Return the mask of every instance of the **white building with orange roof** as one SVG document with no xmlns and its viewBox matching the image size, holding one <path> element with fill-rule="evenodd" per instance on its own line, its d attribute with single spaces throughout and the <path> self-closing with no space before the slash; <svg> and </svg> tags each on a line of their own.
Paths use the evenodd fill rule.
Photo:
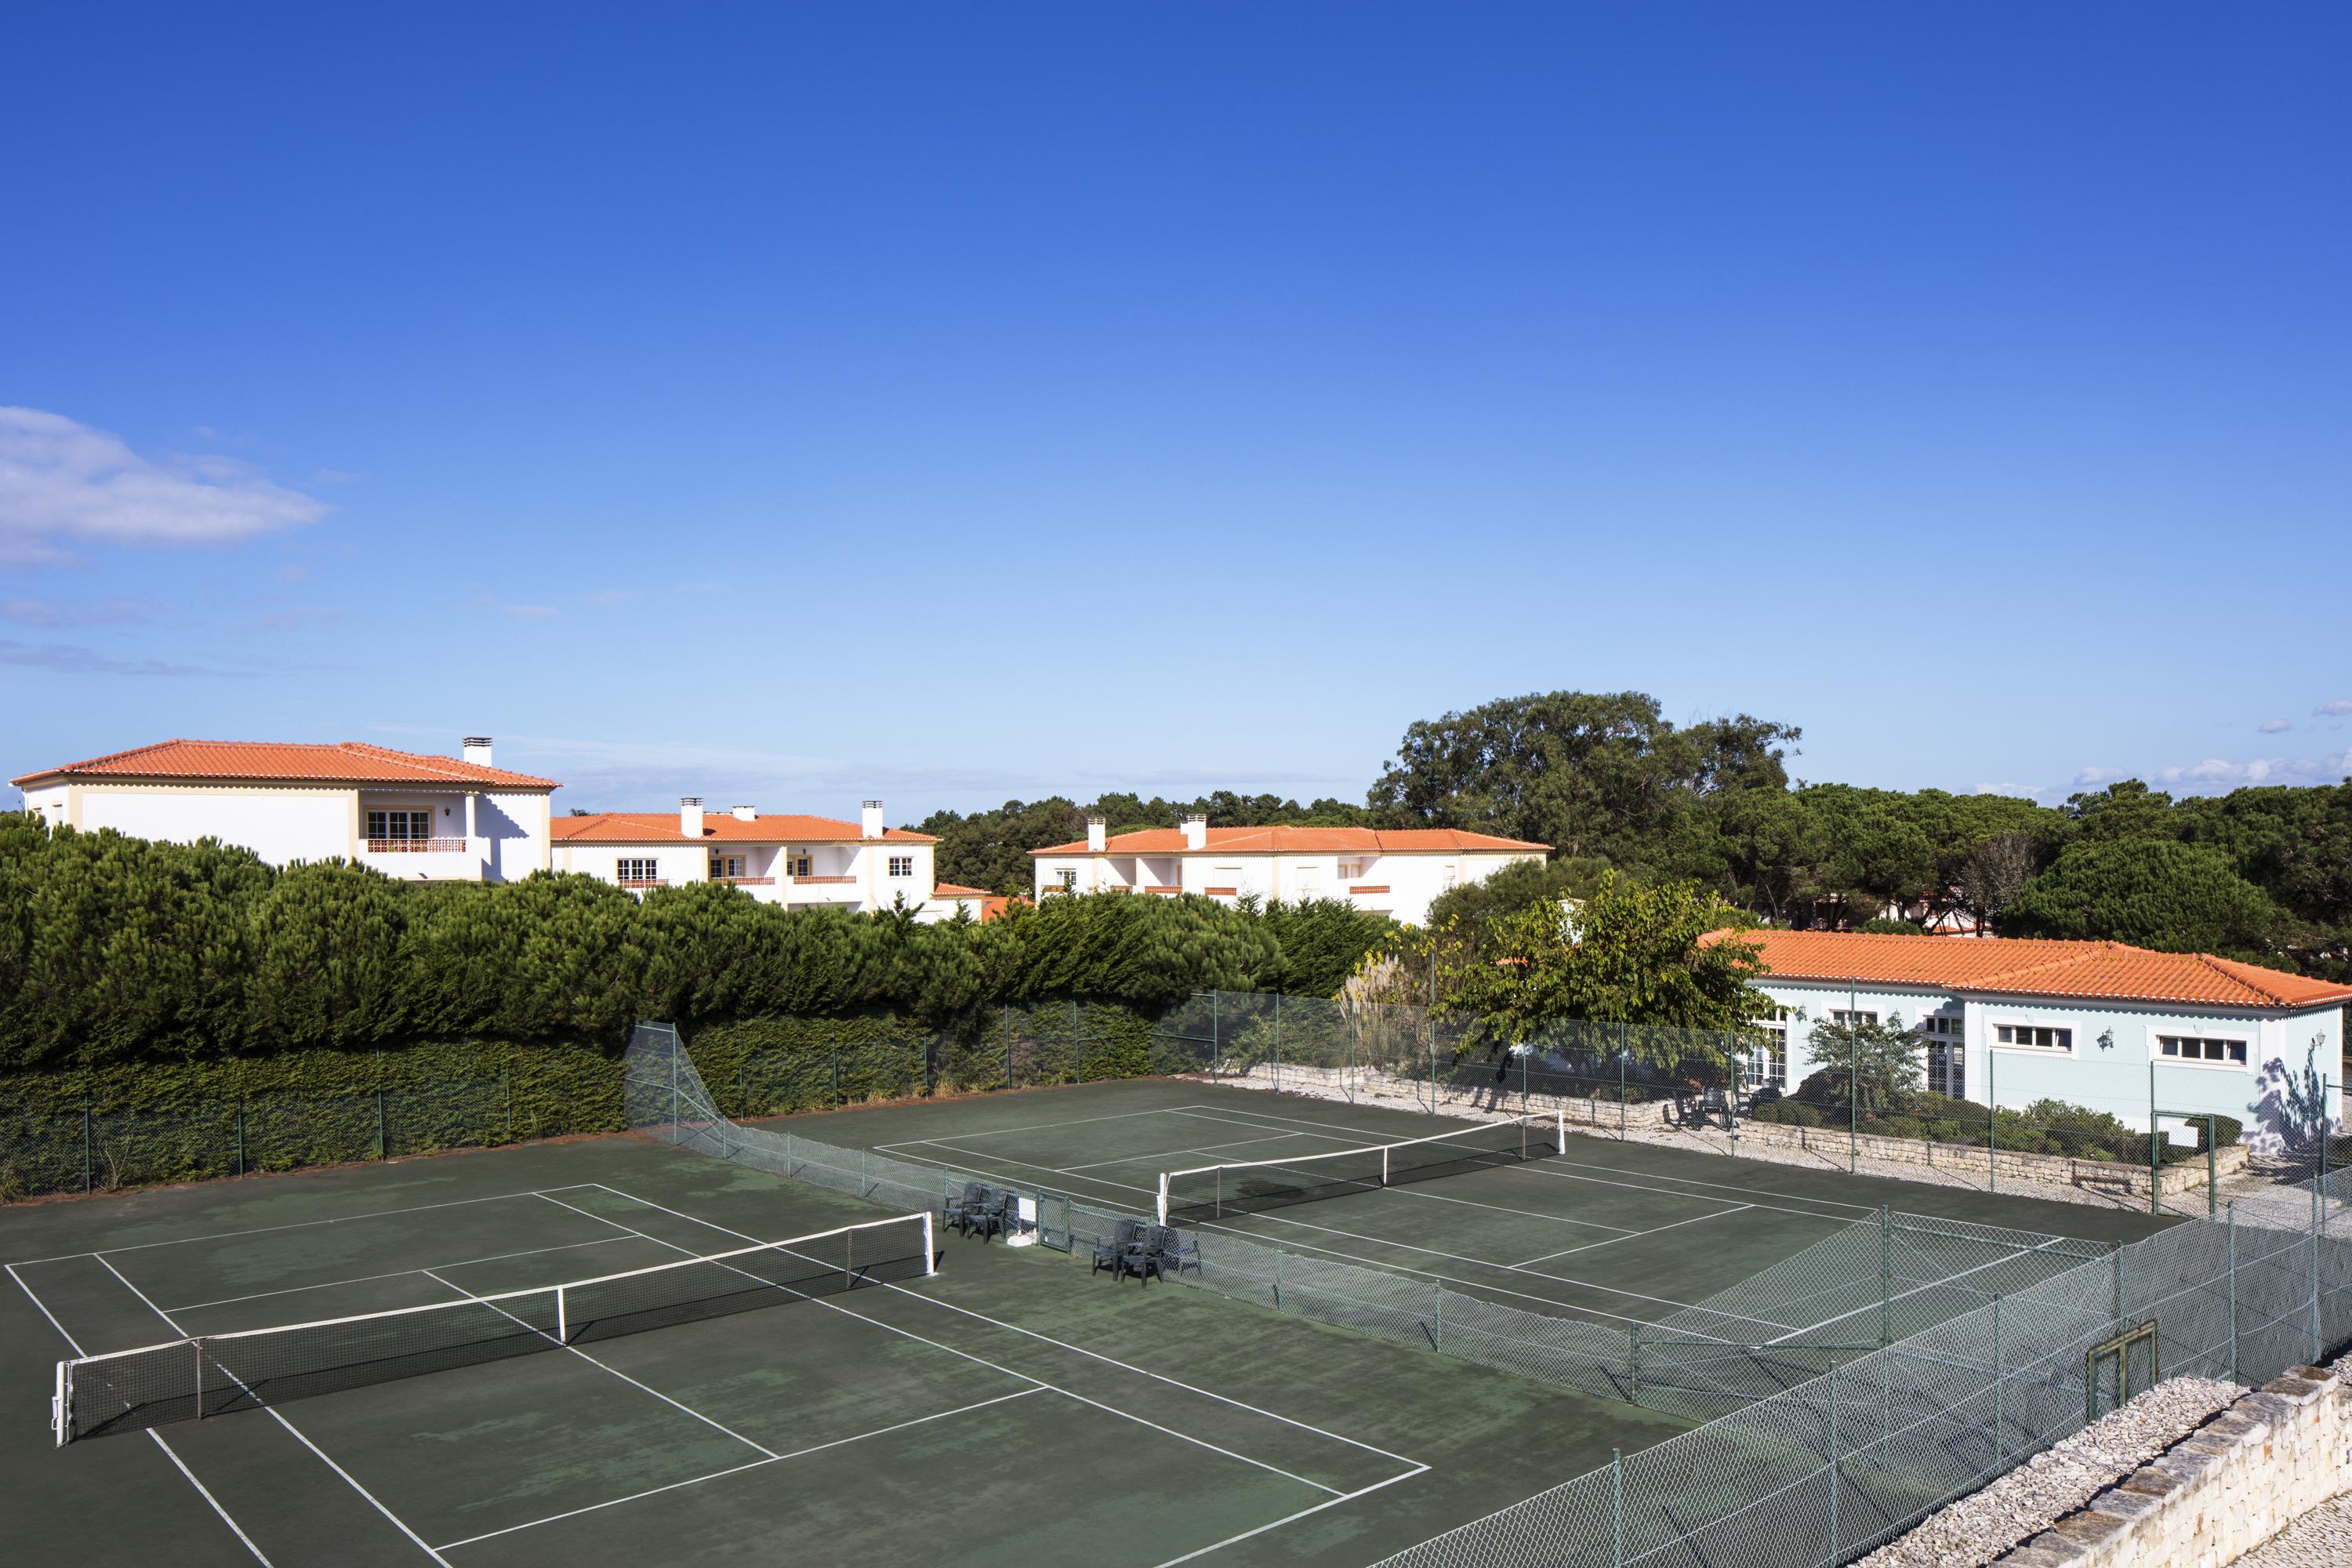
<svg viewBox="0 0 2352 1568">
<path fill-rule="evenodd" d="M 2103 1111 L 2145 1130 L 2152 1112 L 2175 1138 L 2192 1141 L 2191 1122 L 2176 1112 L 2218 1113 L 2242 1122 L 2253 1146 L 2295 1141 L 2317 1118 L 2325 1081 L 2330 1106 L 2341 1100 L 2345 1015 L 2352 986 L 2207 954 L 2155 952 L 2114 942 L 1766 931 L 1718 933 L 1756 944 L 1768 972 L 1752 983 L 1777 1005 L 1768 1046 L 1752 1066 L 1757 1079 L 1791 1091 L 1818 1067 L 1810 1040 L 1812 1026 L 1847 1019 L 1902 1024 L 1919 1037 L 1925 1088 L 1953 1097 L 2019 1110 L 2047 1098 Z"/>
<path fill-rule="evenodd" d="M 707 813 L 700 797 L 684 797 L 676 812 L 576 813 L 552 822 L 553 869 L 589 874 L 634 890 L 708 881 L 731 884 L 761 900 L 796 909 L 834 908 L 870 912 L 905 904 L 925 921 L 951 920 L 961 908 L 977 921 L 985 891 L 935 882 L 935 837 L 885 826 L 880 800 L 863 801 L 858 822 L 797 814 L 762 814 L 749 805 Z"/>
<path fill-rule="evenodd" d="M 1037 895 L 1113 891 L 1153 895 L 1198 894 L 1233 902 L 1244 895 L 1292 902 L 1335 898 L 1413 925 L 1425 922 L 1431 902 L 1449 888 L 1480 881 L 1510 864 L 1548 859 L 1549 845 L 1450 829 L 1387 830 L 1355 827 L 1265 826 L 1212 827 L 1196 813 L 1179 828 L 1144 830 L 1110 836 L 1103 817 L 1089 816 L 1087 839 L 1032 850 Z"/>
<path fill-rule="evenodd" d="M 550 800 L 557 782 L 494 767 L 489 739 L 469 736 L 455 757 L 407 752 L 360 742 L 316 744 L 172 740 L 17 777 L 26 808 L 51 825 L 178 843 L 207 837 L 245 847 L 274 865 L 342 858 L 405 879 L 511 880 L 549 868 Z"/>
</svg>

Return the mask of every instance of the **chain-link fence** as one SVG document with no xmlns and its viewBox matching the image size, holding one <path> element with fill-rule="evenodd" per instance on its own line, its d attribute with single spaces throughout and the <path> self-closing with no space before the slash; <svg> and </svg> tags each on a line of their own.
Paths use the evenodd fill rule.
<svg viewBox="0 0 2352 1568">
<path fill-rule="evenodd" d="M 1235 1085 L 1446 1113 L 1557 1110 L 1570 1123 L 1602 1136 L 1662 1140 L 1731 1155 L 1779 1149 L 1879 1168 L 1907 1165 L 1988 1188 L 2048 1182 L 2097 1190 L 2160 1213 L 2219 1215 L 2221 1181 L 2247 1165 L 2249 1139 L 2260 1135 L 2274 1163 L 2302 1162 L 2302 1175 L 2341 1168 L 2352 1143 L 2342 1136 L 2341 1084 L 2313 1070 L 2262 1085 L 2255 1103 L 2231 1115 L 2213 1106 L 2217 1087 L 2234 1079 L 2253 1085 L 2242 1064 L 2151 1063 L 2144 1091 L 2073 1090 L 1996 1109 L 2004 1052 L 1979 1051 L 1982 1098 L 1969 1098 L 1962 1039 L 1939 1017 L 1914 1026 L 1821 1023 L 1794 1048 L 1786 1028 L 1728 1032 L 1568 1019 L 1508 1049 L 1483 1037 L 1475 1023 L 1412 1006 L 1229 993 L 1198 993 L 1152 1025 L 1152 1071 L 1194 1071 Z M 2011 1084 L 2047 1081 L 2046 1064 L 2019 1052 Z"/>
<path fill-rule="evenodd" d="M 1188 1230 L 1181 1281 L 1271 1310 L 1343 1327 L 1570 1388 L 1704 1420 L 1799 1385 L 1896 1337 L 2108 1253 L 2088 1243 L 1960 1221 L 1885 1211 L 1853 1222 L 1810 1248 L 1659 1322 L 1559 1317 L 1499 1303 L 1410 1271 L 1375 1268 L 1215 1229 Z M 639 1025 L 625 1058 L 625 1113 L 630 1127 L 678 1145 L 895 1207 L 939 1207 L 973 1181 L 1004 1188 L 1002 1177 L 950 1164 L 911 1161 L 734 1123 L 724 1112 L 674 1026 Z M 1045 1189 L 1031 1190 L 1041 1242 L 1065 1251 L 1091 1246 L 1148 1215 Z"/>
<path fill-rule="evenodd" d="M 364 1094 L 320 1097 L 275 1093 L 244 1096 L 166 1110 L 58 1110 L 14 1105 L 0 1098 L 0 1202 L 62 1193 L 100 1191 L 374 1160 L 466 1147 L 488 1146 L 581 1131 L 610 1131 L 609 1113 L 583 1104 L 580 1127 L 541 1101 L 527 1102 L 519 1115 L 509 1075 L 457 1082 L 389 1088 Z"/>
<path fill-rule="evenodd" d="M 2320 1363 L 2352 1333 L 2352 1243 L 2342 1231 L 2352 1186 L 2341 1171 L 2207 1220 L 2193 1220 L 2011 1291 L 1680 1436 L 1390 1557 L 1379 1568 L 1695 1568 L 1735 1561 L 1746 1568 L 1819 1568 L 1854 1558 L 2081 1426 L 2155 1376 L 2189 1373 L 2257 1384 L 2299 1364 Z"/>
</svg>

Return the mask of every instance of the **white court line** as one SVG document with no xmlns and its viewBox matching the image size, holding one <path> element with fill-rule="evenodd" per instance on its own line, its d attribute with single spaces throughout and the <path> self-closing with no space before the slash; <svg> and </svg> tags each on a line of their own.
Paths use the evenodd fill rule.
<svg viewBox="0 0 2352 1568">
<path fill-rule="evenodd" d="M 1604 1240 L 1588 1243 L 1558 1252 L 1523 1260 L 1512 1267 L 1527 1268 L 1537 1263 L 1617 1244 L 1622 1241 L 1654 1236 L 1674 1228 L 1708 1221 L 1741 1212 L 1755 1205 L 1740 1205 L 1735 1206 Z"/>
<path fill-rule="evenodd" d="M 1072 1172 L 1085 1171 L 1108 1165 L 1133 1164 L 1190 1156 L 1270 1142 L 1315 1137 L 1319 1135 L 1296 1132 L 1279 1132 L 1265 1137 L 1135 1154 L 1117 1159 L 1075 1165 L 1065 1168 Z M 1327 1152 L 1342 1152 L 1346 1151 L 1323 1151 Z"/>
<path fill-rule="evenodd" d="M 121 1254 L 133 1251 L 343 1223 L 538 1195 L 542 1192 L 571 1191 L 591 1184 L 572 1184 L 562 1186 L 523 1191 L 204 1235 L 16 1261 L 24 1266 Z"/>
<path fill-rule="evenodd" d="M 937 1308 L 973 1319 L 1244 1411 L 1411 1467 L 1421 1462 L 1377 1447 L 1118 1359 L 1079 1345 L 884 1280 L 880 1288 Z M 664 1206 L 599 1182 L 594 1184 L 625 1200 L 740 1238 L 744 1234 L 695 1215 Z M 935 1342 L 873 1318 L 864 1320 L 926 1343 Z M 942 1346 L 966 1358 L 992 1365 L 970 1353 Z M 688 1250 L 663 1242 L 677 1250 Z"/>
<path fill-rule="evenodd" d="M 992 1136 L 1012 1132 L 1046 1130 L 1112 1120 L 1121 1120 L 1168 1113 L 1170 1108 L 1158 1108 L 1151 1110 L 1076 1118 L 1068 1121 L 977 1131 L 958 1135 L 962 1136 Z M 872 1145 L 878 1152 L 883 1152 L 912 1142 L 928 1142 L 920 1139 L 897 1143 L 886 1143 Z M 789 1118 L 772 1118 L 768 1120 L 785 1120 Z"/>
<path fill-rule="evenodd" d="M 446 1560 L 404 1522 L 273 1406 L 261 1407 L 281 1426 L 330 1468 L 407 1538 L 444 1568 L 450 1568 Z M 180 1336 L 185 1337 L 185 1331 L 101 1255 L 91 1255 Z"/>
<path fill-rule="evenodd" d="M 1163 1561 L 1157 1568 L 1170 1568 L 1242 1541 L 1282 1527 L 1318 1512 L 1352 1501 L 1398 1482 L 1413 1479 L 1428 1472 L 1431 1467 L 1425 1464 L 1416 1464 L 1415 1468 L 1350 1492 L 1173 1558 Z"/>
<path fill-rule="evenodd" d="M 612 1508 L 656 1495 L 754 1470 L 810 1454 L 866 1440 L 1049 1390 L 1040 1385 L 862 1433 L 692 1478 L 443 1544 L 437 1550 L 446 1552 L 514 1532 Z"/>
<path fill-rule="evenodd" d="M 195 1303 L 177 1304 L 168 1310 L 182 1312 L 359 1283 L 403 1278 L 437 1268 L 453 1268 L 488 1262 L 603 1245 L 613 1245 L 626 1238 L 615 1237 L 600 1237 L 594 1240 L 526 1249 L 479 1258 L 450 1261 L 370 1276 L 356 1277 Z"/>
<path fill-rule="evenodd" d="M 150 1426 L 146 1433 L 249 1552 L 266 1568 L 275 1568 L 247 1533 L 159 1433 Z M 14 1265 L 6 1265 L 7 1272 L 55 1329 L 77 1358 L 85 1353 L 79 1344 L 31 1288 L 16 1273 Z"/>
<path fill-rule="evenodd" d="M 665 1394 L 541 1330 L 495 1302 L 488 1302 L 427 1269 L 422 1271 L 466 1300 L 490 1305 L 497 1312 L 579 1358 L 724 1434 L 772 1458 L 778 1457 L 775 1451 L 735 1431 L 709 1416 Z"/>
</svg>

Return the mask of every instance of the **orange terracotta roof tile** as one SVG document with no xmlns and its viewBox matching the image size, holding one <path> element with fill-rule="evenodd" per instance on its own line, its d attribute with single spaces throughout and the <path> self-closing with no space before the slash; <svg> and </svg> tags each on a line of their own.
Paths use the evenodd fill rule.
<svg viewBox="0 0 2352 1568">
<path fill-rule="evenodd" d="M 856 822 L 795 814 L 761 815 L 747 822 L 725 812 L 711 812 L 703 816 L 703 837 L 705 841 L 761 844 L 847 842 L 864 841 L 861 826 Z M 656 843 L 675 841 L 681 837 L 679 813 L 675 811 L 598 813 L 553 818 L 550 836 L 554 843 Z M 935 837 L 892 827 L 884 831 L 880 840 L 897 843 L 936 843 Z"/>
<path fill-rule="evenodd" d="M 2207 954 L 2161 952 L 2112 942 L 1774 931 L 1714 932 L 1709 941 L 1737 939 L 1756 944 L 1769 974 L 1786 979 L 1919 985 L 1958 991 L 2119 1001 L 2155 1001 L 2258 1008 L 2303 1007 L 2352 1000 L 2352 987 Z"/>
<path fill-rule="evenodd" d="M 1127 855 L 1239 854 L 1292 853 L 1444 854 L 1475 851 L 1549 852 L 1549 845 L 1452 829 L 1385 830 L 1357 827 L 1272 826 L 1208 827 L 1203 849 L 1186 849 L 1182 829 L 1155 828 L 1112 836 L 1102 851 L 1089 851 L 1084 840 L 1032 850 L 1032 857 L 1098 854 Z"/>
<path fill-rule="evenodd" d="M 984 889 L 947 883 L 937 883 L 934 887 L 934 896 L 944 898 L 985 898 L 989 896 Z"/>
<path fill-rule="evenodd" d="M 489 784 L 525 790 L 554 790 L 556 781 L 446 757 L 402 752 L 362 742 L 298 743 L 196 741 L 175 739 L 23 775 L 11 782 L 19 786 L 79 779 L 147 779 L 261 781 L 338 784 Z"/>
</svg>

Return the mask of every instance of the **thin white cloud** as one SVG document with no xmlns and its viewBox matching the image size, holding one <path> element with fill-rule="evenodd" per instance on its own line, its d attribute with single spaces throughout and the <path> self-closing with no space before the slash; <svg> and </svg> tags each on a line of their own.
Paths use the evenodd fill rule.
<svg viewBox="0 0 2352 1568">
<path fill-rule="evenodd" d="M 2286 732 L 2293 729 L 2292 721 L 2283 717 L 2263 721 L 2256 728 L 2259 733 L 2270 734 Z"/>
<path fill-rule="evenodd" d="M 2352 773 L 2352 751 L 2313 758 L 2275 758 L 2238 761 L 2206 759 L 2198 763 L 2155 769 L 2146 775 L 2149 784 L 2190 795 L 2221 793 L 2240 787 L 2266 784 L 2304 785 L 2333 784 Z"/>
<path fill-rule="evenodd" d="M 2342 717 L 2352 716 L 2352 700 L 2336 700 L 2326 702 L 2315 710 L 2315 717 Z"/>
<path fill-rule="evenodd" d="M 118 437 L 55 414 L 24 407 L 0 407 L 0 563 L 39 564 L 68 560 L 75 544 L 195 546 L 232 543 L 316 521 L 328 509 L 314 498 L 270 482 L 253 464 L 217 456 L 181 457 L 157 460 L 140 456 Z"/>
<path fill-rule="evenodd" d="M 117 626 L 143 624 L 155 618 L 157 606 L 129 599 L 108 599 L 80 605 L 49 599 L 22 598 L 0 601 L 0 620 L 32 626 Z"/>
<path fill-rule="evenodd" d="M 2072 783 L 2078 787 L 2095 787 L 2130 776 L 2128 770 L 2100 766 L 2088 766 L 2078 770 Z"/>
<path fill-rule="evenodd" d="M 215 675 L 231 673 L 192 666 L 175 665 L 154 659 L 121 659 L 76 646 L 57 644 L 35 645 L 0 638 L 0 665 L 39 669 L 58 673 L 71 673 L 177 677 Z"/>
<path fill-rule="evenodd" d="M 1976 784 L 1972 793 L 1982 795 L 2008 796 L 2035 799 L 2043 792 L 2041 786 L 2014 782 L 1990 782 Z"/>
</svg>

